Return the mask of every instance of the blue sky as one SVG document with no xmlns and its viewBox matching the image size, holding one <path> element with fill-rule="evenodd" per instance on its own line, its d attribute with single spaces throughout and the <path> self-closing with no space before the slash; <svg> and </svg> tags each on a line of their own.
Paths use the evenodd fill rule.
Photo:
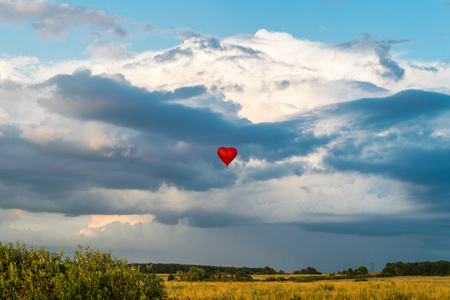
<svg viewBox="0 0 450 300">
<path fill-rule="evenodd" d="M 122 1 L 108 1 L 107 5 L 102 1 L 73 1 L 67 2 L 70 6 L 91 9 L 100 9 L 109 14 L 120 16 L 126 19 L 127 27 L 136 29 L 136 22 L 148 22 L 166 31 L 145 37 L 136 35 L 130 36 L 130 50 L 137 51 L 166 48 L 180 43 L 176 37 L 178 28 L 185 28 L 220 37 L 225 37 L 245 33 L 253 33 L 262 28 L 272 31 L 287 32 L 298 38 L 327 43 L 336 43 L 354 39 L 365 33 L 376 35 L 383 39 L 407 40 L 407 43 L 397 46 L 396 50 L 405 58 L 429 61 L 438 60 L 446 60 L 450 58 L 446 50 L 450 45 L 449 35 L 450 25 L 448 18 L 450 7 L 447 1 L 378 1 L 369 3 L 362 1 L 284 1 L 282 6 L 275 1 L 174 1 L 132 1 L 124 5 Z M 0 32 L 6 38 L 10 38 L 13 42 L 2 46 L 5 52 L 11 55 L 34 55 L 46 60 L 59 59 L 68 55 L 72 57 L 80 57 L 85 47 L 86 41 L 89 37 L 87 28 L 79 28 L 68 33 L 64 42 L 49 39 L 42 43 L 29 26 L 30 19 L 18 23 L 3 25 Z M 64 2 L 56 1 L 57 5 Z"/>
<path fill-rule="evenodd" d="M 0 242 L 17 241 L 58 251 L 62 246 L 70 253 L 79 244 L 87 244 L 137 262 L 164 262 L 255 267 L 268 265 L 288 272 L 312 266 L 323 272 L 374 265 L 380 271 L 388 261 L 449 260 L 450 112 L 449 20 L 450 8 L 447 1 L 284 1 L 282 6 L 274 1 L 134 1 L 126 4 L 122 1 L 0 1 L 0 37 L 11 42 L 0 45 Z M 227 170 L 216 154 L 217 148 L 234 146 L 239 153 Z"/>
</svg>

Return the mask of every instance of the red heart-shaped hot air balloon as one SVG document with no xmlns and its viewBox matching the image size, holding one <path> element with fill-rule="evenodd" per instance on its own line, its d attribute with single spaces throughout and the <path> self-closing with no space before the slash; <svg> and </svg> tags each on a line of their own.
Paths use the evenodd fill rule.
<svg viewBox="0 0 450 300">
<path fill-rule="evenodd" d="M 217 151 L 217 153 L 220 158 L 224 163 L 227 167 L 225 168 L 228 168 L 228 166 L 233 160 L 236 156 L 237 154 L 237 150 L 233 147 L 228 148 L 222 147 L 220 147 Z"/>
</svg>

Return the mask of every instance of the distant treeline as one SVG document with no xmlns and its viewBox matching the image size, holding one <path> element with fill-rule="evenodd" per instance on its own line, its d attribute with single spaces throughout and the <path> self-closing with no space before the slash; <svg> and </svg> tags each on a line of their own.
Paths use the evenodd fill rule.
<svg viewBox="0 0 450 300">
<path fill-rule="evenodd" d="M 240 268 L 232 267 L 214 266 L 202 265 L 189 265 L 185 264 L 165 263 L 144 263 L 146 264 L 133 263 L 132 266 L 136 267 L 140 270 L 145 273 L 149 272 L 153 272 L 157 274 L 175 274 L 180 271 L 187 273 L 193 267 L 200 268 L 204 270 L 208 270 L 213 273 L 217 271 L 224 274 L 234 274 L 238 271 L 243 271 L 247 274 L 254 274 L 259 273 L 265 268 L 254 268 L 244 267 Z M 148 270 L 147 266 L 152 268 Z M 276 274 L 275 270 L 273 274 Z"/>
<path fill-rule="evenodd" d="M 401 262 L 391 263 L 387 263 L 385 268 L 382 271 L 382 273 L 389 274 L 393 276 L 417 275 L 428 276 L 436 275 L 440 276 L 445 275 L 450 275 L 450 262 L 441 260 L 442 261 L 433 262 L 427 261 L 423 262 L 407 263 Z"/>
<path fill-rule="evenodd" d="M 284 270 L 275 271 L 274 269 L 267 266 L 263 268 L 257 268 L 243 267 L 239 268 L 233 267 L 198 265 L 193 265 L 169 263 L 147 263 L 143 264 L 133 263 L 131 265 L 139 268 L 141 272 L 147 273 L 166 274 L 177 274 L 177 272 L 182 272 L 187 273 L 194 267 L 213 273 L 229 274 L 233 275 L 240 271 L 246 274 L 265 274 L 269 275 L 274 274 L 285 274 Z M 382 271 L 382 276 L 394 276 L 417 275 L 427 276 L 428 275 L 450 275 L 450 262 L 441 260 L 436 262 L 425 261 L 425 262 L 406 263 L 402 262 L 391 263 L 387 263 L 385 267 Z M 347 270 L 337 272 L 336 275 L 361 276 L 369 273 L 366 267 L 362 266 L 357 269 L 353 270 L 350 268 Z M 316 268 L 308 267 L 306 269 L 302 269 L 299 271 L 294 271 L 293 274 L 322 274 L 315 269 Z"/>
</svg>

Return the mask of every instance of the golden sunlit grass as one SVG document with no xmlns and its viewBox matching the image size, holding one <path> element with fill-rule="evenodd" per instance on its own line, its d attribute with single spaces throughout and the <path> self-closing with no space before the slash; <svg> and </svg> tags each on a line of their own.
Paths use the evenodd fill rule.
<svg viewBox="0 0 450 300">
<path fill-rule="evenodd" d="M 365 282 L 356 282 L 352 280 L 344 280 L 334 281 L 330 280 L 306 283 L 280 282 L 172 282 L 165 282 L 170 299 L 218 299 L 259 299 L 263 300 L 298 299 L 344 299 L 349 300 L 380 299 L 393 300 L 397 299 L 426 300 L 450 300 L 450 277 L 398 277 L 396 278 L 375 278 Z"/>
<path fill-rule="evenodd" d="M 329 276 L 329 273 L 324 273 L 320 275 L 302 274 L 281 274 L 261 275 L 256 275 L 252 274 L 251 276 L 254 280 L 258 281 L 263 281 L 268 278 L 277 278 L 282 277 L 286 279 L 292 277 L 296 277 L 294 278 L 301 277 L 299 278 L 304 277 L 323 276 Z M 167 281 L 169 274 L 156 274 L 160 277 Z M 381 272 L 375 273 L 377 272 L 373 272 L 373 274 L 377 274 Z M 337 275 L 335 276 L 339 276 L 341 275 Z"/>
</svg>

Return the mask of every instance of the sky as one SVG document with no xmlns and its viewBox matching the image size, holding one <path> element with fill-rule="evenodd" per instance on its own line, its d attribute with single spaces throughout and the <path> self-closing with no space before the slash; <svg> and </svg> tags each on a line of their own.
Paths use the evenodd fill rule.
<svg viewBox="0 0 450 300">
<path fill-rule="evenodd" d="M 289 273 L 310 266 L 324 273 L 373 264 L 378 272 L 389 262 L 450 260 L 450 52 L 450 1 L 282 1 L 152 1 L 20 1 L 0 0 L 0 145 L 0 242 L 16 242 L 57 252 L 62 247 L 69 256 L 79 244 L 127 258 L 129 262 L 144 262 L 257 267 L 269 266 Z M 219 147 L 235 147 L 239 153 L 227 169 L 216 153 Z"/>
</svg>

